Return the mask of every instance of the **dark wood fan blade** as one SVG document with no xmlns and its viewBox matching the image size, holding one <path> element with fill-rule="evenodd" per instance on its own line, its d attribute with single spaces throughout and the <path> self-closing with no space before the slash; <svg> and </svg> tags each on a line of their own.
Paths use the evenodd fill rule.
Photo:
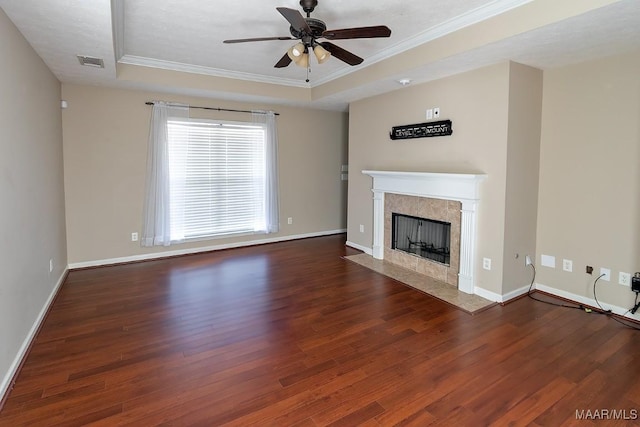
<svg viewBox="0 0 640 427">
<path fill-rule="evenodd" d="M 282 7 L 278 7 L 276 8 L 291 25 L 294 29 L 300 32 L 304 32 L 310 35 L 312 32 L 306 21 L 302 15 L 298 10 Z"/>
<path fill-rule="evenodd" d="M 363 59 L 348 51 L 332 43 L 328 42 L 322 42 L 318 44 L 320 44 L 335 57 L 352 66 L 357 65 L 363 62 Z"/>
<path fill-rule="evenodd" d="M 363 27 L 332 30 L 327 30 L 323 32 L 322 37 L 333 40 L 342 39 L 371 38 L 375 38 L 390 37 L 391 31 L 387 26 L 371 26 L 369 27 Z"/>
<path fill-rule="evenodd" d="M 236 43 L 253 42 L 260 41 L 281 40 L 294 40 L 292 37 L 284 36 L 280 37 L 266 37 L 256 38 L 238 39 L 224 40 L 223 43 Z"/>
<path fill-rule="evenodd" d="M 288 66 L 292 61 L 288 54 L 286 52 L 283 57 L 276 63 L 274 67 L 277 68 L 283 68 Z"/>
</svg>

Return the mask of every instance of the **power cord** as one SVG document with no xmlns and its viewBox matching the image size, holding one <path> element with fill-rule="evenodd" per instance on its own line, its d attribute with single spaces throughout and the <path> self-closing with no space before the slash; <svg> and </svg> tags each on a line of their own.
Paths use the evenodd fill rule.
<svg viewBox="0 0 640 427">
<path fill-rule="evenodd" d="M 560 304 L 535 298 L 532 293 L 532 289 L 536 276 L 536 271 L 535 266 L 531 263 L 530 265 L 533 271 L 533 274 L 529 288 L 527 293 L 528 297 L 536 301 L 559 307 L 582 310 L 588 313 L 602 314 L 607 316 L 619 323 L 631 329 L 640 330 L 640 328 L 632 324 L 627 323 L 620 320 L 614 316 L 612 310 L 605 310 L 600 304 L 597 298 L 596 287 L 598 280 L 606 275 L 603 274 L 595 279 L 593 287 L 594 298 L 601 311 L 591 309 L 581 304 L 577 305 L 578 306 L 572 305 Z M 623 319 L 626 314 L 630 312 L 633 314 L 640 308 L 640 303 L 638 303 L 638 293 L 636 293 L 634 308 L 629 310 L 622 315 Z"/>
<path fill-rule="evenodd" d="M 638 297 L 639 293 L 637 292 L 636 291 L 636 295 L 634 303 L 634 307 L 630 310 L 631 314 L 635 314 L 638 309 L 640 308 L 640 304 L 638 301 Z"/>
<path fill-rule="evenodd" d="M 622 321 L 613 315 L 612 309 L 606 310 L 602 307 L 597 298 L 596 287 L 598 280 L 606 275 L 602 274 L 595 279 L 593 287 L 594 298 L 598 306 L 602 310 L 602 314 L 605 314 L 617 322 L 631 329 L 640 330 L 637 326 Z M 629 312 L 633 313 L 633 309 L 628 309 L 621 317 L 624 318 Z M 637 304 L 638 295 L 637 293 L 635 299 Z"/>
<path fill-rule="evenodd" d="M 598 300 L 596 292 L 596 287 L 597 283 L 601 278 L 605 276 L 605 274 L 602 274 L 596 278 L 593 285 L 593 289 L 594 299 L 599 308 L 601 309 L 604 314 L 610 315 L 612 314 L 612 310 L 605 310 L 601 305 Z"/>
<path fill-rule="evenodd" d="M 549 305 L 566 308 L 574 309 L 583 310 L 587 312 L 591 312 L 591 310 L 581 304 L 577 306 L 551 302 L 536 298 L 533 295 L 532 288 L 535 281 L 536 275 L 536 271 L 535 267 L 533 263 L 527 264 L 533 269 L 533 274 L 527 295 L 530 298 L 536 301 L 544 303 Z M 596 311 L 595 313 L 601 314 Z"/>
</svg>

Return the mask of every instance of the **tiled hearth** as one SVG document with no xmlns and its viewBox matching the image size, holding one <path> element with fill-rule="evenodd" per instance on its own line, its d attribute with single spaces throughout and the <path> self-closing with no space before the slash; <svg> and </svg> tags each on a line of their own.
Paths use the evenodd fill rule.
<svg viewBox="0 0 640 427">
<path fill-rule="evenodd" d="M 440 281 L 385 261 L 376 259 L 369 255 L 365 254 L 359 254 L 344 257 L 347 259 L 400 282 L 459 308 L 471 314 L 477 313 L 495 305 L 493 301 L 488 300 L 477 295 L 470 295 L 459 291 L 450 285 Z"/>
</svg>

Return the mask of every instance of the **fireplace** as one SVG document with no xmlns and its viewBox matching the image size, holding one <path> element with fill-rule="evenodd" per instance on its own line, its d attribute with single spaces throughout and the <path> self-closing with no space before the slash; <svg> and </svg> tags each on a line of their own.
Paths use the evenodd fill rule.
<svg viewBox="0 0 640 427">
<path fill-rule="evenodd" d="M 476 284 L 475 274 L 476 260 L 475 249 L 477 237 L 476 228 L 476 214 L 480 192 L 479 183 L 487 177 L 483 174 L 382 171 L 363 170 L 363 173 L 373 178 L 373 235 L 372 256 L 377 259 L 383 259 L 445 282 L 457 286 L 459 290 L 472 295 Z M 425 259 L 391 248 L 392 233 L 391 220 L 393 213 L 397 213 L 451 223 L 451 237 L 449 265 L 431 260 Z"/>
<path fill-rule="evenodd" d="M 386 193 L 384 201 L 384 220 L 383 257 L 389 262 L 456 287 L 459 283 L 461 214 L 461 202 L 435 198 L 392 193 Z M 433 241 L 428 236 L 410 235 L 413 250 L 424 247 L 431 250 L 420 251 L 425 255 L 435 255 L 439 252 L 448 252 L 448 260 L 434 259 L 436 256 L 419 256 L 412 251 L 404 251 L 400 248 L 395 247 L 393 242 L 394 234 L 394 217 L 417 218 L 421 234 L 426 234 L 426 230 L 422 230 L 428 224 L 449 224 L 447 242 Z M 407 230 L 400 230 L 406 235 Z M 404 237 L 398 239 L 410 240 Z"/>
<path fill-rule="evenodd" d="M 451 226 L 450 222 L 429 219 L 396 213 L 392 213 L 392 228 L 391 249 L 399 250 L 419 257 L 427 259 L 446 265 L 450 265 Z"/>
</svg>

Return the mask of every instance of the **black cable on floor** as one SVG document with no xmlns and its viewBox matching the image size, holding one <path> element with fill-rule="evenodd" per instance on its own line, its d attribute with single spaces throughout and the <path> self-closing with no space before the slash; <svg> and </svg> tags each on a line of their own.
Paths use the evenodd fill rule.
<svg viewBox="0 0 640 427">
<path fill-rule="evenodd" d="M 605 310 L 600 304 L 597 298 L 596 290 L 596 286 L 599 279 L 605 275 L 601 274 L 594 282 L 593 288 L 594 298 L 597 304 L 604 313 L 611 317 L 615 321 L 631 329 L 640 330 L 640 328 L 632 324 L 627 323 L 622 321 L 613 315 L 612 310 Z M 631 309 L 629 309 L 620 317 L 624 318 L 625 315 L 631 311 Z M 635 304 L 637 304 L 638 295 L 636 292 Z"/>
<path fill-rule="evenodd" d="M 532 289 L 536 276 L 536 270 L 534 264 L 529 264 L 533 270 L 533 274 L 527 295 L 533 300 L 554 306 L 581 310 L 587 312 L 605 315 L 611 318 L 617 322 L 631 329 L 640 330 L 640 328 L 632 324 L 627 323 L 620 320 L 614 316 L 612 310 L 605 310 L 600 304 L 597 298 L 596 287 L 597 281 L 605 275 L 603 274 L 595 279 L 593 292 L 596 303 L 601 311 L 591 309 L 581 304 L 577 306 L 556 303 L 535 298 L 532 293 Z M 623 317 L 632 310 L 630 309 L 621 316 Z M 636 292 L 635 304 L 637 304 L 638 295 Z"/>
<path fill-rule="evenodd" d="M 577 306 L 571 305 L 556 303 L 535 298 L 532 293 L 532 288 L 535 281 L 536 275 L 536 270 L 534 264 L 529 264 L 533 271 L 533 277 L 532 277 L 528 292 L 528 296 L 532 299 L 539 302 L 554 306 L 574 309 L 583 310 L 587 311 L 587 308 L 582 305 Z"/>
</svg>

